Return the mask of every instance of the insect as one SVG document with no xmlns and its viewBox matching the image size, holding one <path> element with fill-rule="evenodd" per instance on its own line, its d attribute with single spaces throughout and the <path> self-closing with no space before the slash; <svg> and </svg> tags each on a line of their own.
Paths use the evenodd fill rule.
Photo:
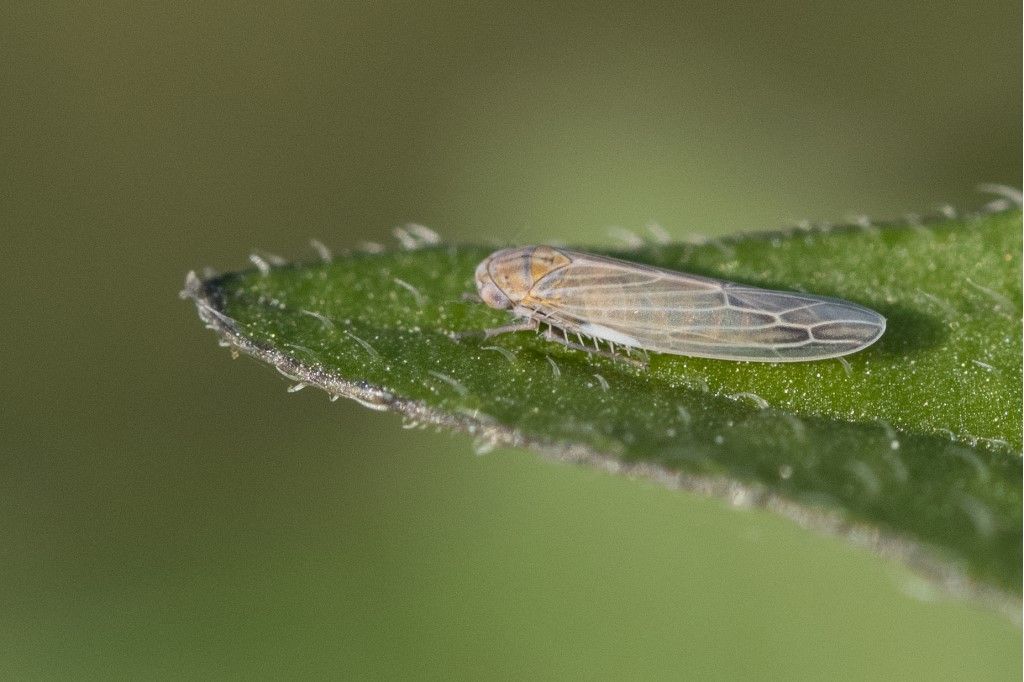
<svg viewBox="0 0 1024 682">
<path fill-rule="evenodd" d="M 518 322 L 486 331 L 487 337 L 506 332 L 541 329 L 541 325 L 549 325 L 544 338 L 581 350 L 602 353 L 600 342 L 605 342 L 614 356 L 617 347 L 672 354 L 739 361 L 792 362 L 834 358 L 862 350 L 880 338 L 886 328 L 886 318 L 872 310 L 843 300 L 794 292 L 774 291 L 546 245 L 498 250 L 479 264 L 475 276 L 479 296 L 489 307 L 511 310 Z"/>
</svg>

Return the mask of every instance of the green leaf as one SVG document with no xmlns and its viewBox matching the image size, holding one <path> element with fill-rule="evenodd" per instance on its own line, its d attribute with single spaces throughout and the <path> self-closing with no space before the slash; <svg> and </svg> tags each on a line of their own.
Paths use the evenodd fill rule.
<svg viewBox="0 0 1024 682">
<path fill-rule="evenodd" d="M 331 262 L 261 268 L 200 281 L 191 277 L 186 293 L 196 300 L 202 318 L 235 348 L 269 362 L 300 386 L 314 385 L 377 409 L 398 410 L 411 422 L 438 424 L 474 433 L 482 448 L 501 443 L 535 448 L 564 459 L 589 462 L 617 472 L 646 475 L 670 485 L 725 497 L 734 504 L 764 506 L 812 527 L 842 534 L 883 554 L 901 558 L 951 591 L 979 596 L 1010 611 L 1018 610 L 1021 587 L 1021 213 L 1014 210 L 925 225 L 851 227 L 746 235 L 699 244 L 652 245 L 613 256 L 770 288 L 800 290 L 843 298 L 875 308 L 888 318 L 888 331 L 877 344 L 844 360 L 783 364 L 742 363 L 652 354 L 646 368 L 562 347 L 525 331 L 488 339 L 453 335 L 509 323 L 507 314 L 465 299 L 474 290 L 473 271 L 491 248 L 441 245 L 397 252 L 347 254 Z"/>
</svg>

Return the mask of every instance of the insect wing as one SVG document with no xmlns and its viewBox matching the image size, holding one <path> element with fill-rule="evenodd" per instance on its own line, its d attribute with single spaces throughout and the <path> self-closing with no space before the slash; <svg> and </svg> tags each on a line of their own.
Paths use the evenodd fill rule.
<svg viewBox="0 0 1024 682">
<path fill-rule="evenodd" d="M 563 249 L 572 262 L 535 282 L 524 304 L 544 320 L 570 333 L 578 333 L 622 345 L 666 353 L 723 359 L 778 362 L 815 360 L 841 356 L 863 349 L 879 338 L 885 329 L 885 318 L 872 310 L 840 300 L 805 294 L 761 289 Z"/>
</svg>

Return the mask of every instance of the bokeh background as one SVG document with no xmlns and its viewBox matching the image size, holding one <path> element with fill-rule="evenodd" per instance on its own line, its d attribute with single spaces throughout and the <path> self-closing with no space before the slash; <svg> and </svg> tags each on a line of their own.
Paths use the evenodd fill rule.
<svg viewBox="0 0 1024 682">
<path fill-rule="evenodd" d="M 477 456 L 468 437 L 402 429 L 400 420 L 308 391 L 289 396 L 283 378 L 250 360 L 231 361 L 176 294 L 189 268 L 242 268 L 252 248 L 308 259 L 310 237 L 339 249 L 367 240 L 393 243 L 390 228 L 414 220 L 453 240 L 608 244 L 611 226 L 639 231 L 654 221 L 676 237 L 829 220 L 979 206 L 978 182 L 1021 184 L 1021 3 L 928 1 L 895 3 L 436 3 L 6 3 L 0 11 L 0 265 L 4 284 L 0 424 L 0 678 L 168 678 L 834 678 L 995 679 L 1020 675 L 1021 631 L 999 615 L 939 595 L 901 568 L 768 515 L 509 450 Z"/>
</svg>

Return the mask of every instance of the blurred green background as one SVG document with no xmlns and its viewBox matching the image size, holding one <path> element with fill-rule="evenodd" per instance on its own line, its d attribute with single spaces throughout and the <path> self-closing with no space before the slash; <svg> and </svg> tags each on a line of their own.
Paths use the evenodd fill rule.
<svg viewBox="0 0 1024 682">
<path fill-rule="evenodd" d="M 252 248 L 308 259 L 310 237 L 342 249 L 366 240 L 391 242 L 391 227 L 415 220 L 456 241 L 609 243 L 609 226 L 638 230 L 655 221 L 676 238 L 861 215 L 886 217 L 983 203 L 976 184 L 1021 182 L 1021 3 L 904 2 L 899 3 L 597 3 L 511 6 L 487 3 L 10 3 L 0 10 L 0 220 L 4 295 L 0 469 L 0 676 L 6 679 L 318 677 L 365 678 L 1017 678 L 1020 670 L 1020 630 L 998 614 L 942 597 L 899 567 L 774 517 L 514 451 L 476 456 L 468 437 L 402 430 L 400 420 L 308 391 L 288 396 L 284 378 L 249 360 L 231 362 L 176 294 L 189 268 L 242 268 Z"/>
</svg>

